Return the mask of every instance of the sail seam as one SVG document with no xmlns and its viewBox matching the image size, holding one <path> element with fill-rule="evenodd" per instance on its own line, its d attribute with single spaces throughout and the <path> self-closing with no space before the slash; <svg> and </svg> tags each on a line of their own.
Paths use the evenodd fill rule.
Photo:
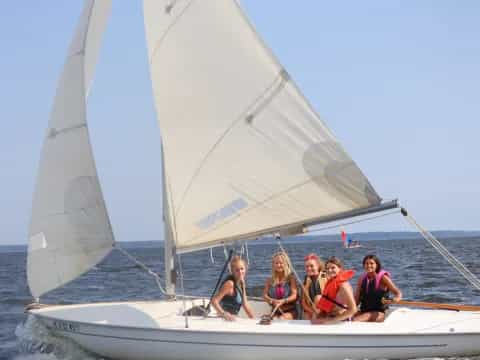
<svg viewBox="0 0 480 360">
<path fill-rule="evenodd" d="M 151 65 L 155 56 L 158 50 L 163 42 L 170 31 L 177 23 L 180 19 L 191 6 L 194 2 L 194 0 L 190 0 L 190 1 L 185 7 L 170 24 L 164 32 L 162 36 L 158 39 L 152 52 L 149 61 Z M 175 4 L 176 0 L 172 5 L 172 9 Z"/>
<path fill-rule="evenodd" d="M 239 116 L 235 118 L 231 124 L 227 127 L 217 140 L 207 152 L 200 163 L 198 167 L 193 174 L 184 192 L 181 197 L 179 204 L 175 210 L 175 214 L 178 216 L 183 206 L 186 197 L 194 181 L 204 166 L 208 159 L 214 151 L 238 122 L 245 120 L 249 123 L 253 122 L 252 113 L 258 114 L 262 110 L 268 105 L 284 86 L 285 83 L 289 78 L 285 76 L 285 71 L 282 69 L 279 74 L 274 79 L 271 84 L 267 86 L 263 92 L 258 96 L 254 100 L 245 110 L 241 112 Z M 259 111 L 255 112 L 250 112 L 250 109 L 255 109 Z M 266 97 L 268 93 L 270 95 Z"/>
<path fill-rule="evenodd" d="M 226 220 L 222 223 L 218 224 L 209 230 L 196 237 L 192 238 L 191 241 L 195 241 L 204 236 L 212 232 L 217 230 L 222 227 L 228 225 L 228 224 L 249 212 L 255 210 L 260 207 L 265 206 L 269 202 L 283 195 L 287 194 L 291 191 L 312 182 L 312 180 L 310 179 L 305 181 L 298 183 L 288 188 L 281 192 L 275 194 L 262 201 L 256 201 L 253 199 L 256 203 L 256 204 L 236 214 L 232 217 L 230 219 Z"/>
<path fill-rule="evenodd" d="M 243 191 L 239 188 L 231 184 L 231 188 L 238 193 L 243 195 L 246 198 L 250 199 L 258 205 L 262 205 L 262 201 L 257 200 L 250 195 Z M 307 208 L 306 204 L 303 203 L 294 198 L 293 196 L 289 194 L 289 190 L 293 190 L 291 188 L 279 193 L 275 194 L 279 196 L 283 194 L 284 194 L 295 200 L 298 204 L 301 204 L 302 208 Z M 294 210 L 290 207 L 284 206 L 284 210 L 289 211 L 292 213 L 296 213 L 297 216 L 304 216 L 304 214 L 298 211 Z M 298 187 L 296 186 L 301 186 L 301 182 L 300 184 L 294 185 L 293 188 Z M 268 201 L 272 199 L 272 197 L 270 197 L 270 199 L 263 201 Z M 257 184 L 257 186 L 261 186 L 263 184 Z M 287 192 L 286 194 L 284 193 Z M 241 214 L 236 214 L 239 215 Z"/>
</svg>

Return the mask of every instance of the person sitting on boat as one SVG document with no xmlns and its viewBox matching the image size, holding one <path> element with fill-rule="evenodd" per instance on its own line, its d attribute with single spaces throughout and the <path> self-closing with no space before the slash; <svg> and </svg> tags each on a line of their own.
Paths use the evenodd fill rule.
<svg viewBox="0 0 480 360">
<path fill-rule="evenodd" d="M 311 319 L 316 316 L 317 310 L 314 304 L 318 302 L 327 280 L 323 262 L 316 254 L 312 253 L 304 257 L 304 263 L 306 275 L 302 293 L 302 300 L 301 302 L 303 310 L 303 319 Z"/>
<path fill-rule="evenodd" d="M 272 258 L 272 269 L 271 276 L 266 280 L 264 288 L 263 297 L 266 302 L 271 305 L 273 314 L 271 316 L 283 319 L 291 320 L 297 317 L 296 305 L 297 295 L 297 288 L 296 281 L 291 268 L 291 262 L 286 252 L 281 251 L 274 254 Z"/>
<path fill-rule="evenodd" d="M 382 269 L 381 263 L 378 257 L 374 255 L 366 255 L 363 260 L 363 265 L 365 272 L 358 280 L 355 292 L 355 296 L 356 304 L 359 305 L 359 312 L 355 315 L 353 321 L 383 322 L 385 318 L 386 305 L 382 303 L 382 299 L 390 292 L 394 295 L 393 299 L 394 303 L 402 299 L 402 293 L 395 285 L 391 279 L 390 273 Z"/>
<path fill-rule="evenodd" d="M 312 324 L 328 324 L 340 321 L 351 319 L 357 310 L 352 287 L 348 281 L 352 278 L 355 273 L 353 270 L 345 270 L 341 260 L 335 257 L 330 257 L 326 263 L 327 281 L 321 296 L 316 304 L 319 313 L 316 317 L 311 319 Z"/>
<path fill-rule="evenodd" d="M 231 321 L 235 321 L 235 315 L 237 315 L 242 307 L 249 318 L 254 318 L 254 313 L 248 302 L 245 288 L 245 280 L 247 269 L 246 262 L 239 256 L 234 256 L 230 262 L 230 268 L 231 274 L 226 278 L 217 294 L 213 297 L 211 302 L 216 310 L 216 312 L 226 320 Z"/>
</svg>

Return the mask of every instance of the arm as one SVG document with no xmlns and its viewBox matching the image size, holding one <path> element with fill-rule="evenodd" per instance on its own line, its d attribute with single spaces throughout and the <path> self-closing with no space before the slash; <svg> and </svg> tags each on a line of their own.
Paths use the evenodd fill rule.
<svg viewBox="0 0 480 360">
<path fill-rule="evenodd" d="M 243 294 L 242 301 L 242 305 L 247 315 L 250 319 L 253 319 L 255 317 L 254 314 L 253 310 L 250 305 L 248 301 L 248 298 L 246 292 L 244 281 L 241 281 L 242 293 Z"/>
<path fill-rule="evenodd" d="M 352 317 L 356 313 L 357 309 L 351 285 L 347 281 L 341 285 L 338 293 L 337 298 L 340 297 L 343 301 L 347 307 L 346 311 L 343 312 L 331 318 L 321 318 L 312 320 L 312 324 L 322 324 L 326 325 L 334 323 L 348 319 Z"/>
<path fill-rule="evenodd" d="M 313 285 L 311 285 L 311 281 L 307 280 L 305 284 L 302 284 L 302 289 L 301 304 L 304 312 L 308 314 L 312 315 L 313 311 L 312 307 L 314 299 L 310 299 L 308 288 Z"/>
<path fill-rule="evenodd" d="M 234 291 L 234 286 L 233 282 L 230 280 L 225 282 L 217 294 L 213 297 L 211 302 L 218 314 L 226 319 L 230 321 L 235 320 L 234 316 L 228 312 L 227 312 L 221 307 L 220 302 L 226 294 L 227 295 L 233 295 Z"/>
<path fill-rule="evenodd" d="M 273 300 L 270 296 L 269 298 L 268 292 L 271 285 L 271 278 L 268 278 L 265 283 L 264 289 L 263 292 L 263 299 L 270 305 L 272 305 L 274 298 Z"/>
<path fill-rule="evenodd" d="M 360 277 L 357 282 L 357 283 L 354 296 L 355 300 L 355 302 L 358 306 L 360 303 L 360 297 L 362 277 Z"/>
<path fill-rule="evenodd" d="M 401 292 L 395 285 L 391 279 L 387 276 L 383 276 L 381 280 L 381 284 L 391 292 L 392 292 L 394 296 L 393 301 L 396 302 L 400 301 L 402 297 L 402 293 Z"/>
<path fill-rule="evenodd" d="M 347 307 L 346 311 L 343 312 L 330 319 L 333 322 L 341 321 L 346 320 L 350 318 L 357 312 L 357 308 L 351 285 L 347 281 L 341 285 L 339 290 L 339 294 L 342 299 L 344 299 L 345 304 Z"/>
</svg>

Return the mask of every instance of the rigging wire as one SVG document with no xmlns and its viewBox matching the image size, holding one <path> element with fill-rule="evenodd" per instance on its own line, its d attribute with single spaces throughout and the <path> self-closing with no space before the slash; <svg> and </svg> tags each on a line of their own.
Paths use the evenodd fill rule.
<svg viewBox="0 0 480 360">
<path fill-rule="evenodd" d="M 331 229 L 340 228 L 344 226 L 350 225 L 358 223 L 367 221 L 372 220 L 390 215 L 395 214 L 401 211 L 402 210 L 396 209 L 395 210 L 382 214 L 365 218 L 362 218 L 357 220 L 353 220 L 348 222 L 344 222 L 333 225 L 323 227 L 310 230 L 309 228 L 308 232 L 311 233 L 320 232 Z"/>
<path fill-rule="evenodd" d="M 116 249 L 143 269 L 148 273 L 153 276 L 159 288 L 163 295 L 167 295 L 166 291 L 165 290 L 162 286 L 160 280 L 160 276 L 146 265 L 137 259 L 132 255 L 122 248 L 116 243 L 115 242 L 114 247 Z"/>
<path fill-rule="evenodd" d="M 411 225 L 417 229 L 427 242 L 429 242 L 435 250 L 460 273 L 472 286 L 478 290 L 480 290 L 480 280 L 459 260 L 452 254 L 449 251 L 444 245 L 440 243 L 432 233 L 428 231 L 418 224 L 414 218 L 410 215 L 407 212 L 403 207 L 401 210 L 402 214 Z"/>
<path fill-rule="evenodd" d="M 225 261 L 228 257 L 228 251 L 225 243 L 223 243 L 223 248 L 225 259 Z"/>
<path fill-rule="evenodd" d="M 209 250 L 210 258 L 212 264 L 215 264 L 215 262 L 213 254 L 213 248 L 212 246 Z"/>
</svg>

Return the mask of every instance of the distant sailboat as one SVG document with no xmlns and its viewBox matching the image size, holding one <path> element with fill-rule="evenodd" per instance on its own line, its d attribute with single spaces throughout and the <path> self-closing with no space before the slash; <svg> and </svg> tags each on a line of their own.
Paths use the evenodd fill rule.
<svg viewBox="0 0 480 360">
<path fill-rule="evenodd" d="M 351 235 L 346 233 L 345 230 L 342 230 L 341 233 L 341 238 L 343 245 L 343 247 L 347 249 L 358 248 L 363 247 L 358 240 L 353 240 Z"/>
<path fill-rule="evenodd" d="M 390 312 L 385 322 L 377 324 L 343 322 L 331 325 L 313 326 L 307 321 L 275 321 L 269 326 L 258 325 L 258 320 L 241 318 L 231 324 L 213 313 L 208 316 L 183 316 L 185 308 L 204 303 L 206 299 L 180 296 L 175 291 L 175 263 L 181 265 L 179 254 L 270 234 L 300 234 L 309 226 L 398 207 L 397 201 L 383 202 L 367 179 L 305 99 L 289 75 L 261 40 L 236 1 L 144 0 L 144 16 L 154 97 L 162 138 L 163 191 L 165 231 L 165 279 L 167 300 L 148 302 L 123 302 L 49 306 L 28 311 L 54 332 L 71 339 L 92 352 L 114 359 L 191 359 L 202 360 L 233 359 L 286 359 L 403 358 L 480 354 L 480 318 L 478 312 L 462 312 L 397 309 Z M 87 0 L 71 45 L 60 81 L 43 147 L 33 204 L 27 269 L 29 288 L 35 298 L 76 278 L 103 259 L 116 245 L 100 187 L 90 145 L 86 114 L 86 99 L 110 6 L 109 0 Z M 264 302 L 252 302 L 258 314 L 269 310 Z"/>
</svg>

